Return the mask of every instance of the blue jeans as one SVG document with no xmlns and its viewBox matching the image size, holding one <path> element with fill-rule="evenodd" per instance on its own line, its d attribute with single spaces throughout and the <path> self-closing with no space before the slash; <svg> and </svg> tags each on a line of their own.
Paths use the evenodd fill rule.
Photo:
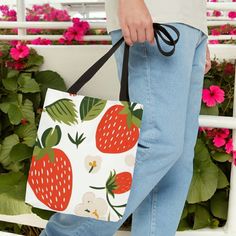
<svg viewBox="0 0 236 236">
<path fill-rule="evenodd" d="M 130 195 L 124 215 L 118 222 L 112 222 L 100 221 L 95 219 L 57 213 L 52 216 L 41 236 L 113 236 L 128 216 L 132 214 L 132 236 L 174 236 L 179 223 L 193 173 L 193 163 L 194 151 L 199 125 L 198 121 L 200 109 L 205 64 L 207 37 L 202 31 L 182 23 L 172 23 L 180 32 L 180 37 L 174 54 L 169 57 L 163 56 L 158 50 L 156 44 L 152 45 L 147 42 L 134 44 L 130 49 L 129 68 L 129 92 L 130 100 L 144 104 L 143 117 L 133 179 Z M 117 64 L 119 79 L 121 78 L 124 43 L 115 54 Z M 111 33 L 113 45 L 121 36 L 121 30 L 116 30 Z M 169 46 L 160 41 L 162 48 L 167 50 Z"/>
</svg>

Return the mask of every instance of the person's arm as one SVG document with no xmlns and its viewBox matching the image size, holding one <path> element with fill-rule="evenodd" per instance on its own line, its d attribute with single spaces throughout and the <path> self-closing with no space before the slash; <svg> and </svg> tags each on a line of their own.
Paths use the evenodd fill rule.
<svg viewBox="0 0 236 236">
<path fill-rule="evenodd" d="M 205 71 L 204 73 L 206 74 L 211 68 L 211 64 L 210 51 L 208 46 L 207 44 L 206 56 Z"/>
<path fill-rule="evenodd" d="M 132 46 L 133 43 L 138 42 L 143 42 L 147 40 L 148 41 L 152 44 L 154 43 L 154 39 L 153 24 L 151 16 L 148 9 L 147 8 L 145 3 L 144 0 L 118 0 L 119 2 L 119 7 L 118 12 L 119 20 L 123 36 L 124 36 L 125 41 L 128 45 Z"/>
</svg>

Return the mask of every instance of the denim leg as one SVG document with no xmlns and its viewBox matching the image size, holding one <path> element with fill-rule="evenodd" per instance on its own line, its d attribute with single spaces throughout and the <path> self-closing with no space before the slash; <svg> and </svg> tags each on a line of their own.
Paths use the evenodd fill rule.
<svg viewBox="0 0 236 236">
<path fill-rule="evenodd" d="M 134 212 L 132 216 L 132 235 L 136 236 L 139 235 L 148 235 L 146 230 L 146 228 L 142 225 L 150 225 L 151 229 L 151 233 L 149 235 L 168 236 L 174 236 L 178 226 L 182 213 L 187 196 L 193 173 L 193 167 L 194 149 L 196 142 L 199 125 L 198 121 L 199 117 L 204 76 L 205 61 L 207 40 L 206 36 L 202 33 L 201 33 L 199 46 L 197 46 L 192 67 L 190 88 L 189 92 L 188 105 L 187 111 L 183 153 L 177 161 Z"/>
<path fill-rule="evenodd" d="M 130 100 L 144 104 L 144 110 L 139 143 L 141 144 L 138 148 L 131 190 L 124 216 L 117 222 L 109 222 L 88 218 L 56 213 L 50 219 L 45 229 L 41 235 L 44 236 L 64 235 L 97 236 L 112 236 L 127 218 L 134 211 L 181 156 L 184 146 L 184 137 L 187 107 L 191 73 L 196 46 L 199 39 L 198 32 L 192 28 L 178 23 L 174 25 L 180 30 L 180 38 L 176 48 L 175 54 L 170 57 L 163 56 L 158 50 L 156 45 L 151 45 L 146 42 L 141 44 L 137 43 L 133 45 L 130 51 L 129 66 L 129 88 Z M 155 225 L 155 221 L 151 224 L 142 224 L 145 234 L 138 234 L 134 236 L 150 235 Z M 121 47 L 116 54 L 118 71 L 120 70 L 123 58 L 123 47 Z M 122 35 L 116 32 L 117 40 Z M 161 42 L 161 46 L 165 49 L 167 46 Z M 112 34 L 113 43 L 116 39 L 113 33 Z"/>
</svg>

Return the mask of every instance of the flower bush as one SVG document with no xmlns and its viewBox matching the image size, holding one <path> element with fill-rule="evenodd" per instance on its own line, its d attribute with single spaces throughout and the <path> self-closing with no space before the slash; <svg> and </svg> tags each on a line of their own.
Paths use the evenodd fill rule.
<svg viewBox="0 0 236 236">
<path fill-rule="evenodd" d="M 0 128 L 0 183 L 1 187 L 0 192 L 0 214 L 6 214 L 11 215 L 34 212 L 38 210 L 24 203 L 25 190 L 30 160 L 35 142 L 37 128 L 42 106 L 44 99 L 46 88 L 50 87 L 65 91 L 66 89 L 63 79 L 56 72 L 50 71 L 39 71 L 40 67 L 43 63 L 43 57 L 37 54 L 35 50 L 29 47 L 22 42 L 16 42 L 13 44 L 9 44 L 1 42 L 0 47 L 0 115 L 1 119 Z M 44 216 L 48 212 L 43 212 Z"/>
<path fill-rule="evenodd" d="M 84 35 L 96 35 L 107 34 L 106 29 L 91 29 L 87 21 L 82 21 L 78 18 L 71 18 L 71 17 L 66 10 L 60 10 L 56 9 L 48 4 L 41 5 L 33 5 L 32 9 L 26 8 L 26 21 L 72 21 L 72 26 L 65 30 L 49 29 L 27 29 L 27 34 L 31 35 L 35 35 L 35 34 L 39 35 L 43 34 L 44 35 L 62 35 L 62 37 L 58 40 L 53 41 L 51 40 L 39 37 L 35 40 L 27 41 L 27 44 L 45 45 L 56 44 L 63 45 L 86 44 L 110 44 L 110 40 L 98 41 L 95 40 L 91 41 L 84 41 L 83 38 Z M 10 8 L 6 5 L 0 5 L 0 12 L 3 14 L 0 20 L 5 21 L 16 21 L 16 11 Z M 0 29 L 0 34 L 17 34 L 17 29 Z"/>
<path fill-rule="evenodd" d="M 195 229 L 210 227 L 214 228 L 223 226 L 227 220 L 228 202 L 230 187 L 230 181 L 231 163 L 232 167 L 236 166 L 236 152 L 233 147 L 231 130 L 224 128 L 199 127 L 198 138 L 195 146 L 194 167 L 194 171 L 192 180 L 185 205 L 179 225 L 178 230 Z M 235 67 L 233 62 L 224 60 L 222 63 L 216 59 L 212 61 L 212 67 L 204 79 L 204 85 L 202 93 L 201 115 L 228 116 L 232 116 L 233 112 L 234 78 Z"/>
</svg>

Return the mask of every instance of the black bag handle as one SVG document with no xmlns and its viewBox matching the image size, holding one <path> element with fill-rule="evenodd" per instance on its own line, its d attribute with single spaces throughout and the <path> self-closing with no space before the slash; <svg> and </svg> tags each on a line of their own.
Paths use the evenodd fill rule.
<svg viewBox="0 0 236 236">
<path fill-rule="evenodd" d="M 178 42 L 180 34 L 177 28 L 175 27 L 167 24 L 153 23 L 154 35 L 157 46 L 161 53 L 165 56 L 172 56 L 175 50 L 175 44 Z M 88 82 L 105 63 L 113 54 L 120 46 L 124 40 L 123 35 L 106 54 L 94 63 L 89 69 L 84 72 L 81 76 L 67 91 L 67 92 L 72 93 L 76 93 Z M 120 91 L 119 97 L 120 101 L 129 101 L 128 86 L 128 67 L 129 49 L 129 45 L 125 43 L 123 59 L 122 72 Z M 173 46 L 173 48 L 169 51 L 164 51 L 161 47 L 159 42 L 158 35 L 159 35 L 162 40 L 168 45 Z M 169 33 L 163 26 L 165 26 L 171 28 L 176 34 L 176 39 L 173 39 L 172 37 Z M 162 32 L 167 38 L 167 39 L 163 37 Z"/>
</svg>

